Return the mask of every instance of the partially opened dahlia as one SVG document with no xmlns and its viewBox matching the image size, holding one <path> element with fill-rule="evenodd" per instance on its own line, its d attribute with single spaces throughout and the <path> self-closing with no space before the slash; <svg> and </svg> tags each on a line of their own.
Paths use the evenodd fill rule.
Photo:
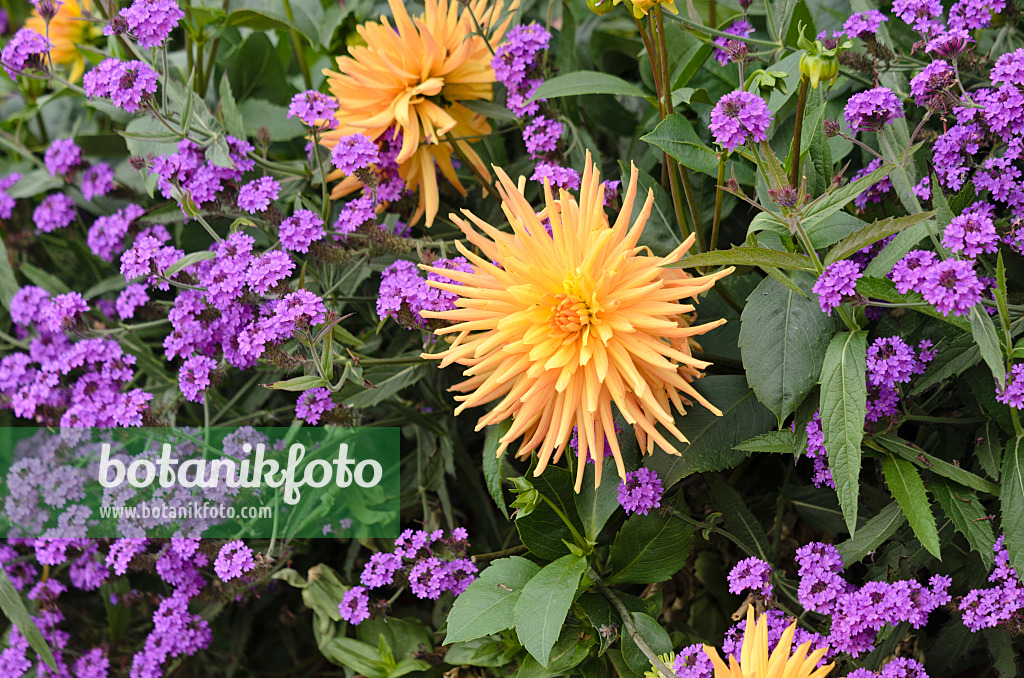
<svg viewBox="0 0 1024 678">
<path fill-rule="evenodd" d="M 579 200 L 563 189 L 555 196 L 545 181 L 546 208 L 539 216 L 523 196 L 524 179 L 518 187 L 498 168 L 503 208 L 513 233 L 502 232 L 463 209 L 468 220 L 451 215 L 477 252 L 457 243 L 458 250 L 472 263 L 473 273 L 437 270 L 458 284 L 430 281 L 430 285 L 458 294 L 457 309 L 423 315 L 453 322 L 436 333 L 455 336 L 445 351 L 426 356 L 466 366 L 467 379 L 453 388 L 462 402 L 456 412 L 495 401 L 490 411 L 479 419 L 477 430 L 512 417 L 511 429 L 500 439 L 499 456 L 514 439 L 523 438 L 516 456 L 527 457 L 538 451 L 537 476 L 553 458 L 557 463 L 576 426 L 579 460 L 594 459 L 599 483 L 607 438 L 621 478 L 626 472 L 614 431 L 613 405 L 632 426 L 645 452 L 652 453 L 656 445 L 671 454 L 680 454 L 657 426 L 686 443 L 673 421 L 673 408 L 682 413 L 692 398 L 719 416 L 721 412 L 696 391 L 690 384 L 710 363 L 693 358 L 689 340 L 724 323 L 725 319 L 691 328 L 689 315 L 695 308 L 688 303 L 734 269 L 698 278 L 661 266 L 678 261 L 693 244 L 693 236 L 664 258 L 637 244 L 654 203 L 650 190 L 643 208 L 630 226 L 638 178 L 634 167 L 620 214 L 612 226 L 603 210 L 604 187 L 588 153 Z M 585 463 L 577 466 L 576 490 L 580 489 Z"/>
<path fill-rule="evenodd" d="M 438 210 L 437 170 L 464 196 L 467 192 L 456 176 L 452 163 L 453 146 L 446 138 L 449 132 L 460 150 L 481 176 L 488 176 L 487 169 L 469 142 L 491 131 L 486 119 L 463 105 L 465 101 L 492 99 L 495 77 L 489 61 L 511 17 L 503 11 L 502 0 L 473 0 L 463 9 L 457 0 L 426 0 L 425 13 L 412 19 L 401 0 L 389 0 L 394 19 L 394 27 L 386 17 L 356 29 L 366 45 L 351 47 L 350 55 L 337 58 L 339 72 L 324 70 L 331 94 L 337 98 L 339 128 L 324 135 L 324 144 L 332 148 L 341 137 L 357 133 L 390 142 L 401 133 L 401 148 L 397 158 L 399 173 L 409 189 L 418 193 L 419 204 L 412 222 L 425 215 L 430 226 Z M 352 175 L 334 187 L 332 198 L 336 199 L 357 189 L 361 183 Z M 488 36 L 480 36 L 473 17 Z M 339 172 L 329 178 L 341 178 Z"/>
</svg>

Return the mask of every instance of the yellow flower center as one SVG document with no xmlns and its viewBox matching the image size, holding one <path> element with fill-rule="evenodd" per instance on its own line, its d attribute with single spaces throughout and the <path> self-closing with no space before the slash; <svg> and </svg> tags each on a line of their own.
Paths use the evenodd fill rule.
<svg viewBox="0 0 1024 678">
<path fill-rule="evenodd" d="M 585 326 L 589 325 L 591 321 L 591 312 L 584 301 L 574 294 L 563 293 L 555 296 L 556 303 L 553 307 L 551 322 L 552 326 L 567 333 L 577 333 Z"/>
</svg>

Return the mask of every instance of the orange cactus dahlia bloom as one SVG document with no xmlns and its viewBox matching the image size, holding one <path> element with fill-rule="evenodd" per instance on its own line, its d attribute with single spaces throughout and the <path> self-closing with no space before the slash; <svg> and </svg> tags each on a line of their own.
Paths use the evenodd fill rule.
<svg viewBox="0 0 1024 678">
<path fill-rule="evenodd" d="M 731 655 L 727 666 L 714 647 L 704 646 L 705 653 L 711 658 L 714 668 L 714 678 L 824 678 L 835 666 L 831 663 L 816 669 L 816 665 L 826 653 L 826 648 L 820 648 L 807 655 L 812 641 L 806 642 L 798 647 L 794 654 L 790 654 L 796 627 L 796 620 L 784 632 L 773 652 L 769 653 L 768 640 L 768 620 L 765 614 L 755 623 L 753 605 L 747 608 L 747 619 L 739 664 Z"/>
<path fill-rule="evenodd" d="M 90 9 L 90 0 L 65 0 L 48 26 L 48 37 L 53 45 L 50 54 L 55 63 L 71 66 L 69 81 L 76 82 L 83 75 L 85 68 L 85 58 L 75 45 L 88 41 L 92 31 L 90 23 L 83 18 L 83 9 Z M 25 26 L 42 35 L 47 35 L 47 25 L 36 8 L 25 22 Z"/>
<path fill-rule="evenodd" d="M 468 141 L 491 132 L 486 119 L 460 102 L 492 99 L 495 77 L 491 67 L 492 47 L 499 42 L 512 16 L 504 17 L 502 1 L 475 0 L 462 9 L 458 0 L 426 0 L 425 13 L 412 19 L 401 0 L 389 0 L 395 23 L 393 28 L 386 17 L 356 29 L 366 45 L 351 47 L 350 55 L 337 58 L 339 72 L 324 70 L 331 94 L 338 99 L 338 128 L 324 135 L 324 144 L 332 148 L 342 136 L 360 133 L 374 139 L 402 133 L 402 146 L 397 158 L 399 173 L 408 187 L 419 194 L 419 204 L 412 220 L 417 221 L 425 212 L 428 226 L 434 221 L 438 208 L 437 169 L 463 195 L 467 194 L 452 166 L 453 147 L 449 135 L 480 176 L 488 176 L 487 169 Z M 333 189 L 332 198 L 337 199 L 361 187 L 358 178 L 349 175 Z M 485 38 L 479 34 L 473 18 L 489 36 Z M 342 178 L 337 172 L 330 179 Z"/>
<path fill-rule="evenodd" d="M 718 415 L 722 414 L 690 385 L 710 363 L 693 358 L 688 340 L 723 324 L 725 319 L 692 328 L 686 315 L 695 310 L 689 302 L 734 269 L 698 278 L 662 266 L 678 261 L 693 244 L 692 236 L 666 257 L 657 257 L 637 244 L 652 209 L 653 193 L 649 191 L 642 211 L 630 226 L 637 186 L 637 171 L 633 170 L 620 214 L 611 225 L 603 210 L 604 185 L 588 154 L 579 199 L 562 189 L 556 198 L 545 183 L 546 210 L 538 215 L 523 196 L 524 178 L 518 187 L 498 168 L 499 190 L 512 233 L 502 232 L 463 209 L 468 220 L 451 215 L 479 254 L 456 242 L 458 249 L 473 265 L 474 273 L 432 269 L 462 284 L 428 283 L 459 296 L 454 310 L 422 314 L 454 323 L 435 332 L 455 336 L 444 352 L 425 356 L 465 366 L 468 379 L 453 387 L 461 403 L 455 412 L 497 401 L 493 408 L 478 420 L 477 430 L 512 417 L 511 427 L 500 440 L 499 456 L 515 438 L 523 439 L 516 456 L 525 457 L 538 450 L 537 476 L 553 458 L 556 463 L 577 426 L 579 459 L 593 458 L 596 463 L 596 483 L 600 482 L 605 438 L 609 443 L 621 478 L 626 472 L 614 432 L 612 404 L 633 427 L 643 449 L 651 454 L 655 445 L 672 454 L 680 454 L 656 427 L 660 424 L 681 442 L 687 440 L 674 424 L 672 408 L 683 413 L 691 398 Z M 585 463 L 577 466 L 576 491 L 580 489 Z M 541 217 L 550 222 L 550 236 Z"/>
</svg>

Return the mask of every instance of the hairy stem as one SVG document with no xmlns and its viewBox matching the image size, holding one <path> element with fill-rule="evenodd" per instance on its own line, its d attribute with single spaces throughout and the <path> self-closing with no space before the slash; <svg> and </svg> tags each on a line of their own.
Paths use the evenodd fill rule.
<svg viewBox="0 0 1024 678">
<path fill-rule="evenodd" d="M 809 82 L 806 77 L 802 77 L 800 87 L 796 112 L 796 117 L 791 156 L 792 161 L 791 165 L 790 186 L 795 189 L 799 188 L 800 174 L 800 158 L 802 129 Z"/>
</svg>

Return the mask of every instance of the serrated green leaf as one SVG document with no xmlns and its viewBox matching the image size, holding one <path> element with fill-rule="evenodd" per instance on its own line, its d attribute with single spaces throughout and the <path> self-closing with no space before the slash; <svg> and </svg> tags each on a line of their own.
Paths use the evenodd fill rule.
<svg viewBox="0 0 1024 678">
<path fill-rule="evenodd" d="M 1000 494 L 1000 487 L 960 467 L 925 452 L 919 448 L 911 446 L 894 434 L 890 433 L 876 436 L 872 439 L 887 450 L 920 467 L 927 468 L 933 473 L 940 475 L 964 486 L 986 493 L 996 495 Z"/>
<path fill-rule="evenodd" d="M 508 510 L 502 489 L 501 458 L 497 457 L 496 452 L 500 444 L 500 440 L 511 427 L 511 420 L 509 419 L 488 428 L 484 444 L 482 465 L 488 492 L 505 518 L 509 519 Z"/>
<path fill-rule="evenodd" d="M 606 579 L 610 583 L 647 583 L 665 581 L 682 568 L 687 560 L 692 536 L 692 528 L 684 521 L 672 515 L 662 515 L 652 512 L 647 515 L 635 515 L 628 518 L 616 536 L 610 549 L 609 564 L 612 574 Z"/>
<path fill-rule="evenodd" d="M 972 549 L 978 553 L 989 569 L 994 565 L 993 547 L 995 538 L 991 522 L 986 519 L 988 515 L 977 496 L 970 490 L 960 487 L 941 477 L 933 476 L 928 483 L 928 487 L 946 515 L 952 522 L 956 530 L 966 538 Z"/>
<path fill-rule="evenodd" d="M 542 570 L 539 566 L 524 558 L 515 556 L 493 561 L 467 589 L 457 597 L 447 619 L 447 633 L 444 644 L 476 639 L 514 627 L 513 617 L 515 608 L 521 592 L 531 578 Z"/>
<path fill-rule="evenodd" d="M 861 443 L 866 412 L 866 331 L 838 333 L 831 341 L 827 349 L 821 373 L 821 404 L 820 408 L 825 447 L 828 451 L 829 463 L 846 524 L 851 536 L 855 535 L 859 493 L 859 479 L 861 464 Z"/>
<path fill-rule="evenodd" d="M 989 367 L 1001 390 L 1006 388 L 1006 368 L 995 327 L 990 317 L 980 304 L 975 304 L 971 309 L 969 316 L 973 336 L 978 346 L 983 359 Z"/>
<path fill-rule="evenodd" d="M 817 382 L 827 346 L 834 330 L 833 320 L 821 312 L 817 300 L 798 295 L 772 278 L 765 278 L 750 295 L 741 315 L 741 325 L 738 341 L 748 382 L 760 401 L 776 415 L 779 425 L 796 409 Z M 810 294 L 815 280 L 813 275 L 799 271 L 792 280 L 806 294 Z"/>
<path fill-rule="evenodd" d="M 1001 510 L 1001 528 L 1005 536 L 1005 545 L 1009 552 L 1010 566 L 1020 572 L 1024 572 L 1024 436 L 1018 436 L 1009 440 L 1003 455 L 1000 492 Z"/>
<path fill-rule="evenodd" d="M 559 98 L 569 96 L 592 94 L 608 94 L 646 98 L 653 95 L 629 82 L 611 74 L 593 71 L 576 71 L 554 77 L 543 82 L 534 94 L 531 100 Z"/>
<path fill-rule="evenodd" d="M 836 261 L 850 257 L 858 251 L 875 243 L 887 237 L 933 217 L 936 212 L 932 211 L 923 213 L 904 216 L 895 218 L 891 217 L 877 221 L 853 233 L 831 249 L 823 262 L 826 266 Z"/>
<path fill-rule="evenodd" d="M 978 430 L 975 437 L 976 447 L 975 451 L 980 465 L 987 475 L 995 481 L 999 481 L 1003 445 L 999 435 L 998 427 L 990 421 L 986 421 Z"/>
<path fill-rule="evenodd" d="M 941 560 L 941 554 L 936 524 L 922 479 L 913 464 L 898 457 L 888 456 L 883 459 L 882 466 L 888 488 L 907 518 L 915 535 L 921 543 L 932 555 Z"/>
<path fill-rule="evenodd" d="M 528 652 L 544 666 L 548 665 L 551 651 L 560 634 L 580 580 L 587 568 L 587 559 L 572 554 L 563 556 L 546 566 L 525 584 L 515 604 L 514 623 L 518 639 Z"/>
<path fill-rule="evenodd" d="M 56 670 L 56 666 L 52 652 L 17 591 L 11 582 L 6 570 L 0 567 L 0 612 L 16 626 L 29 645 L 48 666 Z"/>
<path fill-rule="evenodd" d="M 328 385 L 327 381 L 319 376 L 311 375 L 305 375 L 286 380 L 263 385 L 266 387 L 277 390 L 290 391 L 292 392 L 309 390 L 313 388 L 324 387 Z"/>
<path fill-rule="evenodd" d="M 837 547 L 843 559 L 844 566 L 848 568 L 868 555 L 893 535 L 906 519 L 899 505 L 894 500 L 876 515 L 857 530 L 856 535 L 841 543 Z"/>
<path fill-rule="evenodd" d="M 758 247 L 742 246 L 736 246 L 728 250 L 723 250 L 698 254 L 685 257 L 674 263 L 666 266 L 672 268 L 687 268 L 729 266 L 760 266 L 764 265 L 782 269 L 792 270 L 815 271 L 814 263 L 806 256 L 794 253 Z"/>
<path fill-rule="evenodd" d="M 771 432 L 753 437 L 733 446 L 733 449 L 748 452 L 761 452 L 783 454 L 793 454 L 796 446 L 796 435 L 792 432 L 786 430 Z"/>
</svg>

